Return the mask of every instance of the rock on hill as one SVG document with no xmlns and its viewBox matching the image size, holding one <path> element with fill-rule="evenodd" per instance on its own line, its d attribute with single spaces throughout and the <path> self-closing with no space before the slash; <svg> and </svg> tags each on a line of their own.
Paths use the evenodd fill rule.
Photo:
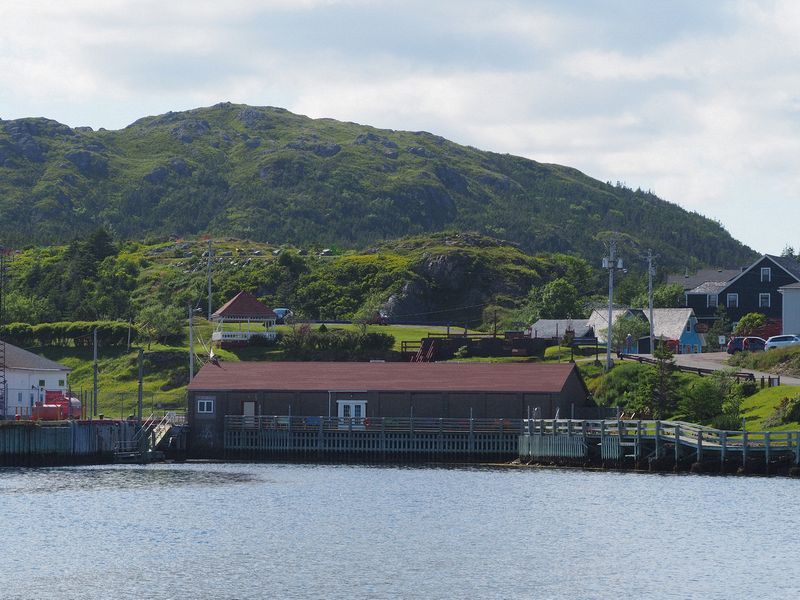
<svg viewBox="0 0 800 600">
<path fill-rule="evenodd" d="M 627 234 L 660 253 L 664 266 L 685 265 L 692 261 L 709 265 L 742 263 L 752 258 L 754 252 L 733 239 L 720 224 L 649 194 L 603 183 L 570 168 L 465 147 L 429 133 L 385 130 L 327 119 L 310 119 L 279 108 L 226 104 L 144 118 L 119 131 L 72 128 L 42 117 L 0 122 L 0 234 L 7 245 L 48 244 L 65 241 L 103 224 L 120 239 L 208 233 L 278 243 L 333 245 L 357 247 L 401 236 L 453 229 L 475 231 L 514 241 L 527 251 L 574 252 L 596 261 L 603 249 L 595 234 L 613 229 Z"/>
</svg>

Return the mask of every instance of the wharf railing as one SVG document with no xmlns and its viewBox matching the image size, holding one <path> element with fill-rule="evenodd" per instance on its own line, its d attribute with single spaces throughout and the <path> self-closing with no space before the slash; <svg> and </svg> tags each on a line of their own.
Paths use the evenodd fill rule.
<svg viewBox="0 0 800 600">
<path fill-rule="evenodd" d="M 500 419 L 400 417 L 381 417 L 377 418 L 261 415 L 257 416 L 229 416 L 225 417 L 224 446 L 228 452 L 261 453 L 318 453 L 344 455 L 354 454 L 397 455 L 461 456 L 468 459 L 480 456 L 492 456 L 511 459 L 516 456 L 523 425 L 522 419 Z"/>
<path fill-rule="evenodd" d="M 767 464 L 777 459 L 789 460 L 800 466 L 800 431 L 752 431 L 720 430 L 687 422 L 662 420 L 584 420 L 524 419 L 520 442 L 520 459 L 588 457 L 590 445 L 600 446 L 602 459 L 622 459 L 665 458 L 670 452 L 676 463 L 688 456 L 698 462 L 718 460 L 722 463 L 735 458 L 740 459 L 743 465 L 750 459 L 763 460 Z M 580 453 L 564 440 L 583 439 Z"/>
</svg>

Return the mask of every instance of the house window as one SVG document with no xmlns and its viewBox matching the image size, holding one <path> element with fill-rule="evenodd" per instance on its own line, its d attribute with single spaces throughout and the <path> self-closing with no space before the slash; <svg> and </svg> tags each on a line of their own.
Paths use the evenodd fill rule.
<svg viewBox="0 0 800 600">
<path fill-rule="evenodd" d="M 45 380 L 39 380 L 38 385 L 38 387 L 42 388 L 46 386 Z"/>
<path fill-rule="evenodd" d="M 711 294 L 707 295 L 707 307 L 712 308 L 714 308 L 718 306 L 718 295 L 714 294 Z"/>
<path fill-rule="evenodd" d="M 61 379 L 62 380 L 58 380 L 58 385 L 61 389 L 62 388 L 65 386 L 65 380 Z"/>
<path fill-rule="evenodd" d="M 771 280 L 771 268 L 767 267 L 762 267 L 760 270 L 761 278 L 761 282 L 770 282 Z"/>
<path fill-rule="evenodd" d="M 726 304 L 727 308 L 738 308 L 738 293 L 728 293 L 727 296 L 727 302 Z"/>
<path fill-rule="evenodd" d="M 197 414 L 213 414 L 214 410 L 214 399 L 209 397 L 199 397 L 197 400 Z"/>
<path fill-rule="evenodd" d="M 759 293 L 759 308 L 770 308 L 771 304 L 771 297 L 770 293 Z"/>
</svg>

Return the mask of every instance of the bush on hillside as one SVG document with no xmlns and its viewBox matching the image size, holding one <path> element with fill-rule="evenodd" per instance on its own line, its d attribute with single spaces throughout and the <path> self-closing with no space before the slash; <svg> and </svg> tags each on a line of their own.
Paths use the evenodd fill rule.
<svg viewBox="0 0 800 600">
<path fill-rule="evenodd" d="M 394 344 L 394 336 L 382 333 L 364 333 L 346 330 L 334 329 L 322 332 L 316 331 L 305 325 L 286 335 L 280 340 L 280 346 L 287 360 L 344 361 L 350 361 L 376 359 L 385 359 Z"/>
</svg>

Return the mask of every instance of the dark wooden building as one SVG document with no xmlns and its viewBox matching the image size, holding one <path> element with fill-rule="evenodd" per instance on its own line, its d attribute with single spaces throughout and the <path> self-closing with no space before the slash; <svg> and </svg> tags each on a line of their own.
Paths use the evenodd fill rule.
<svg viewBox="0 0 800 600">
<path fill-rule="evenodd" d="M 246 362 L 224 362 L 219 365 L 206 364 L 189 385 L 190 452 L 199 456 L 222 451 L 226 416 L 254 417 L 267 415 L 371 418 L 398 417 L 464 419 L 518 419 L 530 416 L 538 418 L 574 418 L 594 417 L 594 404 L 575 364 L 491 363 L 460 363 Z"/>
<path fill-rule="evenodd" d="M 718 306 L 725 307 L 728 317 L 732 322 L 736 322 L 744 315 L 751 312 L 763 313 L 769 319 L 779 321 L 782 317 L 782 297 L 777 289 L 800 281 L 800 264 L 796 259 L 769 255 L 764 255 L 754 263 L 727 281 L 707 281 L 686 292 L 686 305 L 693 309 L 699 321 L 708 325 L 713 324 Z"/>
</svg>

